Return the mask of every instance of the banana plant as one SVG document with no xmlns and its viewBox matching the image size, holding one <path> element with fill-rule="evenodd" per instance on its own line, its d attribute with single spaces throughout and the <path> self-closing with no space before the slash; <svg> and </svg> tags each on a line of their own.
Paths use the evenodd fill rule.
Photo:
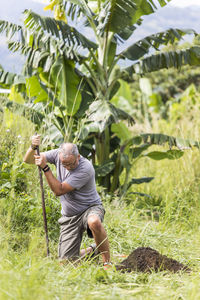
<svg viewBox="0 0 200 300">
<path fill-rule="evenodd" d="M 37 118 L 38 125 L 45 124 L 47 132 L 51 135 L 55 143 L 63 141 L 73 141 L 79 144 L 81 153 L 91 158 L 96 166 L 96 172 L 100 183 L 106 187 L 108 191 L 116 191 L 119 186 L 119 176 L 124 169 L 126 173 L 125 180 L 121 187 L 120 192 L 124 195 L 127 189 L 138 180 L 128 180 L 132 161 L 135 157 L 126 152 L 128 148 L 122 145 L 125 140 L 123 135 L 128 129 L 128 124 L 133 125 L 135 121 L 133 116 L 117 105 L 112 100 L 120 87 L 120 80 L 131 82 L 135 73 L 143 75 L 156 70 L 173 67 L 178 68 L 184 65 L 198 65 L 200 61 L 200 47 L 196 46 L 185 50 L 166 52 L 159 52 L 162 46 L 180 41 L 185 34 L 191 33 L 196 34 L 193 30 L 170 29 L 145 37 L 131 45 L 126 41 L 133 36 L 138 27 L 142 26 L 142 16 L 153 14 L 158 8 L 166 5 L 171 0 L 90 0 L 53 0 L 45 9 L 54 10 L 56 18 L 45 17 L 26 9 L 23 15 L 23 26 L 18 25 L 4 21 L 0 21 L 0 33 L 6 35 L 10 51 L 19 51 L 26 59 L 21 80 L 16 74 L 9 75 L 5 70 L 0 70 L 0 86 L 14 89 L 9 99 L 3 98 L 4 104 L 11 107 L 11 103 L 15 98 L 15 94 L 22 94 L 25 103 L 18 104 L 18 112 L 21 105 L 30 112 L 26 114 L 31 117 L 30 109 L 33 109 L 35 114 L 40 114 L 40 119 Z M 120 67 L 119 62 L 126 59 L 133 62 L 128 68 Z M 122 51 L 118 50 L 121 43 L 127 44 L 127 48 Z M 171 152 L 161 157 L 170 159 Z M 154 158 L 162 155 L 155 154 L 148 157 Z M 135 138 L 126 137 L 131 141 Z M 147 146 L 142 145 L 142 150 Z"/>
<path fill-rule="evenodd" d="M 184 149 L 191 149 L 195 147 L 200 149 L 200 142 L 189 140 L 184 140 L 184 139 L 166 135 L 164 134 L 156 134 L 152 133 L 142 134 L 132 137 L 127 132 L 125 141 L 121 140 L 121 144 L 120 151 L 123 158 L 122 163 L 121 169 L 117 168 L 113 171 L 117 172 L 117 176 L 114 176 L 119 179 L 112 187 L 112 191 L 115 191 L 118 186 L 119 190 L 119 194 L 121 198 L 125 196 L 129 188 L 134 184 L 139 184 L 152 181 L 155 177 L 130 178 L 131 170 L 139 160 L 145 157 L 155 160 L 159 161 L 165 159 L 173 160 L 181 158 L 184 154 Z M 156 150 L 151 151 L 150 147 L 154 145 L 161 146 L 168 146 L 168 149 L 164 151 L 160 151 Z M 122 165 L 125 169 L 125 178 L 123 183 L 119 184 L 120 172 L 122 172 Z M 113 129 L 119 137 L 123 133 L 117 128 L 113 128 Z M 115 124 L 112 125 L 115 127 Z"/>
</svg>

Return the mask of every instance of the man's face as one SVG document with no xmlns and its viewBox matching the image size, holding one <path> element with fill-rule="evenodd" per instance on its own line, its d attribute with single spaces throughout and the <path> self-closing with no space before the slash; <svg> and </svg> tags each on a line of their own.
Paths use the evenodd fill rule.
<svg viewBox="0 0 200 300">
<path fill-rule="evenodd" d="M 62 153 L 60 153 L 59 156 L 61 163 L 63 167 L 70 171 L 71 170 L 75 169 L 78 165 L 79 163 L 80 155 L 77 156 L 77 157 L 73 155 L 71 155 L 66 158 L 63 157 Z"/>
</svg>

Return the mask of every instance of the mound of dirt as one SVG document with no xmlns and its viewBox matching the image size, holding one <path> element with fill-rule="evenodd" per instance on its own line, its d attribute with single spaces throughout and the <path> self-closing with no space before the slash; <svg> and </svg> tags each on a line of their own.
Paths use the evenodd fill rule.
<svg viewBox="0 0 200 300">
<path fill-rule="evenodd" d="M 157 251 L 149 247 L 138 247 L 140 248 L 135 249 L 127 258 L 120 263 L 121 264 L 116 265 L 116 270 L 127 272 L 135 271 L 142 272 L 150 273 L 152 271 L 158 272 L 159 271 L 168 270 L 175 273 L 182 270 L 183 271 L 190 272 L 191 270 L 190 268 L 173 259 L 166 257 L 168 256 L 162 255 Z"/>
</svg>

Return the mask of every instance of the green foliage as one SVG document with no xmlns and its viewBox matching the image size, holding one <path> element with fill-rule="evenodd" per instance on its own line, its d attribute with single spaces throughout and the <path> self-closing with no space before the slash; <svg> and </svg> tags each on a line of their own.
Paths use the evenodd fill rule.
<svg viewBox="0 0 200 300">
<path fill-rule="evenodd" d="M 184 151 L 176 150 L 169 150 L 165 152 L 154 151 L 147 154 L 146 155 L 146 156 L 151 158 L 155 160 L 170 159 L 172 160 L 175 159 L 182 157 L 184 153 L 182 152 Z"/>
<path fill-rule="evenodd" d="M 30 232 L 36 228 L 43 228 L 42 210 L 40 190 L 38 188 L 39 177 L 36 171 L 33 177 L 33 169 L 24 165 L 22 161 L 22 146 L 24 150 L 28 146 L 24 144 L 26 138 L 16 133 L 18 129 L 11 126 L 11 129 L 1 126 L 0 146 L 0 196 L 1 200 L 0 207 L 0 213 L 5 223 L 8 227 L 12 235 L 16 236 L 10 239 L 10 246 L 16 250 L 20 250 L 28 245 Z M 57 223 L 60 213 L 60 203 L 51 196 L 52 199 L 50 201 L 50 195 L 46 193 L 46 210 L 48 215 L 49 235 L 52 241 L 57 238 L 59 229 Z"/>
<path fill-rule="evenodd" d="M 178 41 L 186 34 L 187 34 L 191 33 L 191 29 L 190 31 L 188 30 L 184 31 L 177 29 L 169 29 L 167 31 L 152 35 L 141 40 L 130 46 L 125 50 L 121 52 L 121 56 L 129 59 L 134 61 L 144 56 L 144 55 L 149 53 L 150 48 L 156 49 L 157 51 L 161 44 L 166 45 L 170 43 L 172 44 L 176 42 L 174 41 Z"/>
<path fill-rule="evenodd" d="M 13 188 L 16 193 L 18 194 L 21 192 L 25 192 L 27 187 L 26 186 L 24 171 L 24 170 L 21 163 L 16 164 L 18 165 L 12 165 L 15 161 L 12 159 L 16 156 L 17 146 L 15 142 L 15 133 L 11 132 L 8 128 L 4 133 L 5 134 L 1 133 L 0 140 L 1 147 L 0 152 L 0 171 L 1 169 L 0 176 L 0 196 L 3 197 L 9 194 L 10 190 Z"/>
<path fill-rule="evenodd" d="M 198 91 L 199 87 L 199 67 L 195 66 L 183 66 L 182 68 L 177 70 L 173 68 L 168 70 L 161 70 L 153 73 L 145 74 L 145 78 L 141 78 L 138 76 L 134 76 L 134 83 L 131 83 L 131 93 L 133 102 L 131 110 L 135 112 L 135 120 L 144 123 L 147 118 L 150 124 L 152 124 L 152 117 L 158 114 L 163 118 L 170 120 L 174 119 L 176 113 L 178 118 L 189 110 L 185 107 L 183 110 L 182 94 L 188 93 L 188 99 L 187 103 L 190 111 L 196 102 L 198 94 L 195 89 Z M 164 48 L 165 51 L 174 50 L 182 50 L 187 48 L 192 45 L 187 43 L 180 45 L 175 44 L 172 46 L 168 46 Z M 193 40 L 192 44 L 194 46 L 198 45 L 198 36 Z M 187 92 L 184 91 L 188 88 Z"/>
</svg>

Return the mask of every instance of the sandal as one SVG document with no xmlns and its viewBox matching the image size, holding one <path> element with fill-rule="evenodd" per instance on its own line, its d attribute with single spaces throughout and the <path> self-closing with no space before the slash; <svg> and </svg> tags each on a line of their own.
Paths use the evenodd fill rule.
<svg viewBox="0 0 200 300">
<path fill-rule="evenodd" d="M 103 265 L 104 270 L 106 271 L 112 268 L 112 263 L 110 262 L 105 262 Z"/>
<path fill-rule="evenodd" d="M 98 256 L 100 253 L 100 252 L 95 243 L 91 244 L 89 247 L 93 248 L 92 249 L 92 251 L 90 255 L 91 258 Z"/>
</svg>

